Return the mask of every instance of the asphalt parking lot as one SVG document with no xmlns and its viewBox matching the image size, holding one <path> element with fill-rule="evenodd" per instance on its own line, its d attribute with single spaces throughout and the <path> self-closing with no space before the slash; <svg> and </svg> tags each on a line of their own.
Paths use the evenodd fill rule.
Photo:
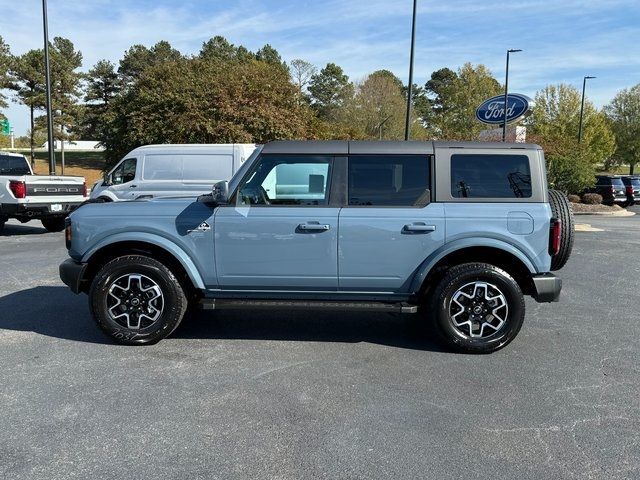
<svg viewBox="0 0 640 480">
<path fill-rule="evenodd" d="M 515 342 L 495 354 L 480 357 L 443 352 L 433 340 L 419 336 L 411 320 L 386 314 L 232 313 L 190 316 L 171 338 L 151 347 L 116 346 L 95 327 L 89 315 L 86 296 L 75 296 L 58 280 L 57 266 L 66 256 L 62 234 L 47 234 L 36 221 L 22 226 L 10 221 L 0 239 L 0 412 L 0 479 L 128 479 L 337 478 L 341 479 L 406 478 L 605 479 L 640 478 L 640 215 L 623 218 L 581 216 L 576 219 L 605 231 L 578 233 L 573 256 L 563 271 L 564 288 L 561 303 L 540 305 L 528 300 L 525 325 Z"/>
</svg>

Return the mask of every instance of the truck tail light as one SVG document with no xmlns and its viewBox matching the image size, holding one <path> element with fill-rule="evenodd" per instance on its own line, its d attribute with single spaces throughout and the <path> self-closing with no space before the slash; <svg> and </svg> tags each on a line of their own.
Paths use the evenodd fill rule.
<svg viewBox="0 0 640 480">
<path fill-rule="evenodd" d="M 629 195 L 633 195 L 633 187 L 631 186 L 626 186 L 626 194 Z"/>
<path fill-rule="evenodd" d="M 611 194 L 615 194 L 615 188 L 614 186 L 610 186 L 610 192 Z"/>
<path fill-rule="evenodd" d="M 9 187 L 11 191 L 16 199 L 24 199 L 26 196 L 26 185 L 24 181 L 9 181 Z"/>
<path fill-rule="evenodd" d="M 82 193 L 83 197 L 87 197 L 87 186 L 85 181 L 83 184 L 83 188 Z"/>
<path fill-rule="evenodd" d="M 552 218 L 551 223 L 550 230 L 549 253 L 552 257 L 558 254 L 560 250 L 561 237 L 562 231 L 562 222 L 556 218 Z"/>
</svg>

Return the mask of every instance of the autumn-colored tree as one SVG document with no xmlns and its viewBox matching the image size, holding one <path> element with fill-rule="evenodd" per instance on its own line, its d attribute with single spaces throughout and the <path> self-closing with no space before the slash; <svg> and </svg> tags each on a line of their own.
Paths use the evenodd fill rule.
<svg viewBox="0 0 640 480">
<path fill-rule="evenodd" d="M 147 68 L 124 94 L 114 100 L 110 109 L 113 113 L 105 142 L 110 160 L 115 160 L 128 151 L 140 145 L 152 143 L 218 143 L 251 142 L 262 143 L 276 139 L 306 138 L 313 135 L 309 128 L 311 124 L 311 113 L 308 107 L 300 106 L 296 97 L 297 89 L 290 81 L 288 73 L 278 65 L 262 61 L 234 62 L 208 61 L 200 58 L 184 59 L 163 63 Z"/>
<path fill-rule="evenodd" d="M 12 80 L 11 75 L 11 68 L 12 58 L 9 47 L 3 40 L 2 36 L 0 36 L 0 109 L 8 107 L 7 98 L 2 91 L 11 87 Z"/>
</svg>

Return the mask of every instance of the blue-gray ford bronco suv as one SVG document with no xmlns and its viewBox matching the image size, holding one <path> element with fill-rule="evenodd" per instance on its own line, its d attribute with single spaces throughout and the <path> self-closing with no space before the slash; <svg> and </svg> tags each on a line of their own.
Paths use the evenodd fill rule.
<svg viewBox="0 0 640 480">
<path fill-rule="evenodd" d="M 520 330 L 525 314 L 524 294 L 540 302 L 558 301 L 562 282 L 550 272 L 562 268 L 569 257 L 573 241 L 573 218 L 565 195 L 548 189 L 542 148 L 531 144 L 428 142 L 276 141 L 257 149 L 230 181 L 214 184 L 211 194 L 194 197 L 157 198 L 117 203 L 84 205 L 69 217 L 65 234 L 70 258 L 60 265 L 60 277 L 75 293 L 88 292 L 91 313 L 100 327 L 114 339 L 125 344 L 155 344 L 177 328 L 191 303 L 206 309 L 293 309 L 386 312 L 414 315 L 452 347 L 460 351 L 479 353 L 495 351 L 510 342 Z"/>
</svg>

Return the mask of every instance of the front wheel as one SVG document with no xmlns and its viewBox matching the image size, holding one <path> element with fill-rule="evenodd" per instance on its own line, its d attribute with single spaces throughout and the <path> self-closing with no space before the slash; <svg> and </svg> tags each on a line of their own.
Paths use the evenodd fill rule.
<svg viewBox="0 0 640 480">
<path fill-rule="evenodd" d="M 41 218 L 41 222 L 44 228 L 49 232 L 59 232 L 65 229 L 65 217 L 51 217 L 49 218 Z"/>
<path fill-rule="evenodd" d="M 170 335 L 179 325 L 186 311 L 188 302 L 180 283 L 171 270 L 157 260 L 142 255 L 128 255 L 111 260 L 100 270 L 94 279 L 89 294 L 89 301 L 92 314 L 98 325 L 110 336 L 120 343 L 131 345 L 153 344 Z"/>
<path fill-rule="evenodd" d="M 504 347 L 516 337 L 523 323 L 525 311 L 524 296 L 517 282 L 506 272 L 492 265 L 480 263 L 470 263 L 451 267 L 432 293 L 426 314 L 431 317 L 434 327 L 446 344 L 459 351 L 467 353 L 489 353 Z"/>
</svg>

